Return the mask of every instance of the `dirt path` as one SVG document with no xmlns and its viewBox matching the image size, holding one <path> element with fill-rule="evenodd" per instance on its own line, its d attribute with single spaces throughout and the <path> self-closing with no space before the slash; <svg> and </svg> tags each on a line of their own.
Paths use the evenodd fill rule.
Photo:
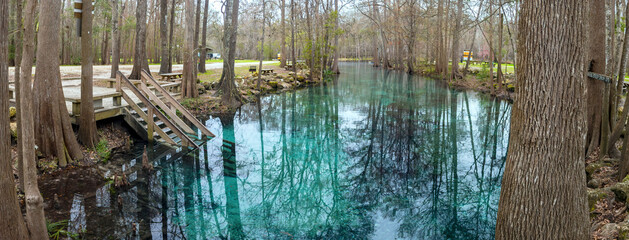
<svg viewBox="0 0 629 240">
<path fill-rule="evenodd" d="M 61 78 L 76 77 L 80 77 L 81 70 L 81 66 L 60 66 Z M 94 77 L 97 78 L 109 78 L 111 70 L 111 65 L 96 65 L 93 67 Z M 119 69 L 122 73 L 127 75 L 131 73 L 133 65 L 120 65 Z M 221 69 L 224 63 L 206 63 L 206 69 Z M 183 64 L 174 64 L 172 68 L 173 68 L 173 72 L 182 72 L 183 68 Z M 161 65 L 149 65 L 151 72 L 158 72 Z M 257 63 L 236 63 L 234 67 L 239 67 L 253 65 L 257 65 Z M 14 67 L 9 67 L 9 77 L 10 81 L 13 81 L 14 71 Z M 270 64 L 276 61 L 264 61 L 263 64 Z M 35 73 L 35 65 L 33 68 L 33 73 Z"/>
</svg>

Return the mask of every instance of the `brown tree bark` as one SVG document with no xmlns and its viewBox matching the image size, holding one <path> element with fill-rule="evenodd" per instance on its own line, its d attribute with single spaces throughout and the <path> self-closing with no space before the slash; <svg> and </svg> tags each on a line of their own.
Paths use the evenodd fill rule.
<svg viewBox="0 0 629 240">
<path fill-rule="evenodd" d="M 146 50 L 146 38 L 147 4 L 147 0 L 138 0 L 136 8 L 136 32 L 135 51 L 133 62 L 133 68 L 131 73 L 128 79 L 141 79 L 141 71 L 144 70 L 150 73 L 148 62 Z"/>
<path fill-rule="evenodd" d="M 457 5 L 457 11 L 455 19 L 455 27 L 453 33 L 452 50 L 451 54 L 452 64 L 450 76 L 450 81 L 456 80 L 459 74 L 458 56 L 459 56 L 460 48 L 459 43 L 460 45 L 460 40 L 461 30 L 462 26 L 461 25 L 463 9 L 463 0 L 458 0 Z"/>
<path fill-rule="evenodd" d="M 224 47 L 223 49 L 225 53 L 223 64 L 223 70 L 219 84 L 219 92 L 221 95 L 221 103 L 224 105 L 235 109 L 242 104 L 242 98 L 235 84 L 234 78 L 235 76 L 234 69 L 238 22 L 238 18 L 239 0 L 227 0 L 225 11 L 224 32 Z"/>
<path fill-rule="evenodd" d="M 201 0 L 197 0 L 195 7 L 196 7 L 195 21 L 194 30 L 194 41 L 193 50 L 197 49 L 199 47 L 199 43 L 200 25 L 201 12 L 200 10 Z"/>
<path fill-rule="evenodd" d="M 93 60 L 92 37 L 92 21 L 93 19 L 91 2 L 87 1 L 83 3 L 81 35 L 81 57 L 82 61 L 81 68 L 81 105 L 79 119 L 79 140 L 86 148 L 93 148 L 97 139 L 96 125 L 94 113 L 93 98 Z"/>
<path fill-rule="evenodd" d="M 34 134 L 34 124 L 32 110 L 32 103 L 30 99 L 32 95 L 31 83 L 33 62 L 34 58 L 35 20 L 37 5 L 37 0 L 27 0 L 24 10 L 24 31 L 23 52 L 22 54 L 20 88 L 21 106 L 20 116 L 21 126 L 19 138 L 21 142 L 21 149 L 17 150 L 22 152 L 23 161 L 25 201 L 26 203 L 26 221 L 28 229 L 30 233 L 30 239 L 48 239 L 43 206 L 43 199 L 38 189 Z M 42 6 L 52 6 L 45 1 L 43 1 Z"/>
<path fill-rule="evenodd" d="M 23 1 L 17 0 L 15 5 L 16 17 L 16 26 L 18 30 L 16 33 L 16 42 L 15 59 L 16 65 L 14 69 L 14 79 L 16 106 L 17 129 L 18 137 L 19 137 L 21 129 L 21 119 L 20 114 L 21 108 L 20 81 L 21 63 L 23 47 L 22 41 L 23 41 L 22 9 L 23 5 Z M 18 167 L 17 167 L 19 183 L 19 189 L 23 191 L 24 189 L 24 182 L 23 159 L 21 151 L 17 151 L 17 157 Z M 21 141 L 17 141 L 17 148 L 20 149 L 22 148 Z"/>
<path fill-rule="evenodd" d="M 338 64 L 340 53 L 340 47 L 338 41 L 339 34 L 338 33 L 339 25 L 338 20 L 339 22 L 339 16 L 340 14 L 338 8 L 338 0 L 334 0 L 334 6 L 336 15 L 335 19 L 334 38 L 334 56 L 332 68 L 332 72 L 335 74 L 340 74 L 339 67 L 338 69 Z"/>
<path fill-rule="evenodd" d="M 295 0 L 291 0 L 290 5 L 291 3 L 291 50 L 292 66 L 293 76 L 296 80 L 297 72 L 295 48 Z"/>
<path fill-rule="evenodd" d="M 64 167 L 73 159 L 83 159 L 82 152 L 74 134 L 69 117 L 65 117 L 68 113 L 62 88 L 59 65 L 60 45 L 59 31 L 60 21 L 60 8 L 50 7 L 42 7 L 40 13 L 37 49 L 46 49 L 46 51 L 37 51 L 36 59 L 38 60 L 36 71 L 35 80 L 33 84 L 34 94 L 34 119 L 37 124 L 35 124 L 36 142 L 44 156 L 58 158 L 58 166 Z M 60 5 L 60 0 L 42 0 L 48 2 L 51 6 Z"/>
<path fill-rule="evenodd" d="M 167 19 L 168 5 L 167 0 L 160 0 L 160 29 L 161 51 L 161 55 L 160 68 L 159 73 L 169 73 L 169 62 L 171 61 L 169 57 L 168 39 L 167 30 Z"/>
<path fill-rule="evenodd" d="M 205 0 L 205 2 L 203 20 L 202 34 L 201 37 L 202 37 L 201 42 L 202 40 L 201 47 L 202 45 L 199 61 L 199 67 L 198 65 L 199 72 L 204 73 L 206 72 L 205 61 L 206 63 L 207 47 L 207 29 L 208 13 L 208 9 L 209 1 Z"/>
<path fill-rule="evenodd" d="M 110 78 L 115 78 L 116 74 L 119 69 L 120 57 L 120 36 L 119 21 L 122 22 L 120 18 L 122 14 L 120 14 L 118 10 L 119 8 L 118 0 L 112 0 L 112 15 L 113 13 L 112 20 L 112 59 L 111 66 L 112 64 Z"/>
<path fill-rule="evenodd" d="M 550 4 L 543 0 L 522 1 L 519 27 L 517 71 L 518 95 L 512 109 L 511 132 L 505 170 L 502 183 L 496 230 L 496 239 L 589 239 L 589 217 L 587 208 L 584 163 L 584 138 L 586 103 L 584 98 L 587 48 L 586 30 L 587 10 L 587 1 L 575 0 L 558 0 Z"/>
<path fill-rule="evenodd" d="M 185 0 L 185 18 L 186 16 L 185 30 L 184 53 L 183 51 L 184 61 L 182 86 L 183 92 L 183 98 L 193 98 L 198 97 L 198 91 L 196 87 L 196 76 L 194 67 L 195 63 L 193 54 L 194 48 L 194 27 L 193 22 L 195 18 L 194 15 L 194 0 Z"/>
<path fill-rule="evenodd" d="M 629 50 L 629 31 L 625 30 L 624 39 L 621 56 L 619 70 L 618 68 L 617 82 L 620 87 L 616 92 L 619 97 L 622 92 L 622 86 L 624 82 L 625 71 L 627 66 L 627 54 Z M 613 127 L 611 137 L 610 135 L 608 146 L 607 153 L 611 153 L 612 149 L 620 137 L 624 129 L 629 115 L 629 111 L 623 111 L 623 112 L 620 118 Z M 629 101 L 625 101 L 623 109 L 629 109 Z M 629 26 L 629 17 L 625 17 L 625 22 L 626 26 Z M 627 6 L 625 11 L 627 16 L 629 13 L 629 4 L 626 4 Z M 614 111 L 617 109 L 613 108 L 611 109 Z M 615 95 L 612 100 L 616 99 Z"/>
<path fill-rule="evenodd" d="M 280 43 L 281 47 L 280 54 L 280 67 L 283 68 L 286 66 L 286 57 L 287 59 L 286 52 L 286 36 L 285 15 L 285 0 L 281 0 L 281 7 L 280 5 L 281 13 L 281 36 Z"/>
<path fill-rule="evenodd" d="M 172 64 L 173 60 L 172 51 L 174 44 L 173 45 L 174 31 L 174 22 L 176 6 L 176 1 L 172 0 L 171 6 L 170 25 L 170 29 L 169 38 L 168 43 L 169 41 L 168 52 L 168 57 L 170 61 L 168 63 L 168 72 L 172 72 Z"/>
<path fill-rule="evenodd" d="M 28 234 L 25 222 L 23 220 L 15 189 L 11 152 L 11 140 L 9 123 L 10 121 L 7 114 L 3 114 L 0 120 L 0 211 L 3 215 L 0 219 L 0 236 L 7 239 L 28 239 Z M 0 92 L 4 93 L 9 91 L 8 68 L 8 18 L 4 17 L 0 19 Z M 9 98 L 8 94 L 0 94 L 0 112 L 9 113 Z M 0 16 L 8 16 L 8 1 L 0 1 Z"/>
<path fill-rule="evenodd" d="M 601 26 L 606 26 L 606 6 L 605 1 L 589 1 L 589 26 L 587 26 L 589 30 L 589 60 L 593 62 L 591 71 L 597 73 L 605 74 L 606 70 L 606 28 Z M 587 143 L 589 143 L 586 154 L 591 154 L 600 144 L 601 133 L 602 111 L 604 84 L 602 81 L 594 79 L 588 79 L 587 82 Z"/>
<path fill-rule="evenodd" d="M 257 89 L 260 90 L 261 76 L 263 64 L 264 54 L 264 46 L 265 34 L 266 10 L 266 4 L 265 0 L 262 0 L 262 22 L 261 43 L 261 47 L 259 53 L 259 60 L 258 77 L 256 85 Z"/>
</svg>

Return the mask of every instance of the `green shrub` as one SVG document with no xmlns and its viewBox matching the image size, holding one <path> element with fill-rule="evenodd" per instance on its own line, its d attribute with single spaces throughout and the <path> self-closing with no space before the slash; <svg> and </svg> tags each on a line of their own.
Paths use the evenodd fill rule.
<svg viewBox="0 0 629 240">
<path fill-rule="evenodd" d="M 105 138 L 101 138 L 101 139 L 97 144 L 94 149 L 97 154 L 101 160 L 105 163 L 109 160 L 111 152 L 110 151 L 108 147 L 108 143 L 106 139 Z"/>
<path fill-rule="evenodd" d="M 68 220 L 61 220 L 63 221 L 56 222 L 52 222 L 46 221 L 46 225 L 49 237 L 51 239 L 57 240 L 70 238 L 71 239 L 79 239 L 79 235 L 78 234 L 67 231 L 68 224 Z"/>
</svg>

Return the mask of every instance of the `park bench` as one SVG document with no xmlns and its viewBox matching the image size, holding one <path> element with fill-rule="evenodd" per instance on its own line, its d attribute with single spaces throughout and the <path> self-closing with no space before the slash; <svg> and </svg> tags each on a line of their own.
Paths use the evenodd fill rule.
<svg viewBox="0 0 629 240">
<path fill-rule="evenodd" d="M 249 68 L 249 72 L 252 73 L 257 72 L 257 70 L 256 66 L 250 66 Z"/>
<path fill-rule="evenodd" d="M 158 75 L 162 76 L 161 77 L 161 80 L 164 81 L 175 81 L 175 80 L 183 78 L 183 73 L 162 73 Z"/>
</svg>

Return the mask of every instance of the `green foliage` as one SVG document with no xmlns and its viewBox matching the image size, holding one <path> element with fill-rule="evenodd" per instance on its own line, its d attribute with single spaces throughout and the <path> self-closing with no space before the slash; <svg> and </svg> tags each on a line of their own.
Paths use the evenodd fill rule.
<svg viewBox="0 0 629 240">
<path fill-rule="evenodd" d="M 111 152 L 110 151 L 108 147 L 108 143 L 106 139 L 102 137 L 95 147 L 94 151 L 95 151 L 101 160 L 102 161 L 105 163 L 109 160 Z"/>
<path fill-rule="evenodd" d="M 61 220 L 63 221 L 56 222 L 52 222 L 46 221 L 46 225 L 49 237 L 51 239 L 57 240 L 70 238 L 71 239 L 79 239 L 79 235 L 78 234 L 67 231 L 68 224 L 68 220 Z"/>
<path fill-rule="evenodd" d="M 16 116 L 16 108 L 14 107 L 10 107 L 9 110 L 9 118 L 12 118 Z"/>
</svg>

